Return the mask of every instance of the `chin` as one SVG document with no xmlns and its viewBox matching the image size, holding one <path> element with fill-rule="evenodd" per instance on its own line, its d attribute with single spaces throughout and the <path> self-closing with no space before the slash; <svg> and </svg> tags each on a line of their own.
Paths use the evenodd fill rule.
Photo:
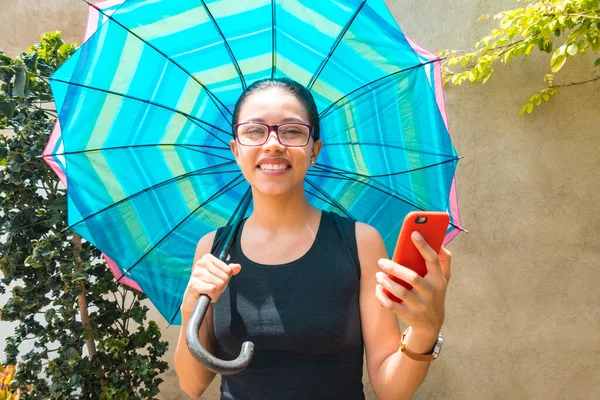
<svg viewBox="0 0 600 400">
<path fill-rule="evenodd" d="M 304 192 L 304 180 L 297 181 L 296 179 L 284 179 L 277 181 L 254 176 L 254 179 L 248 180 L 253 189 L 264 195 L 273 196 L 278 196 L 289 195 L 299 191 Z"/>
<path fill-rule="evenodd" d="M 261 182 L 259 183 L 251 184 L 254 190 L 255 190 L 262 194 L 270 196 L 279 196 L 288 194 L 294 191 L 294 187 L 288 184 L 276 183 L 271 183 Z"/>
</svg>

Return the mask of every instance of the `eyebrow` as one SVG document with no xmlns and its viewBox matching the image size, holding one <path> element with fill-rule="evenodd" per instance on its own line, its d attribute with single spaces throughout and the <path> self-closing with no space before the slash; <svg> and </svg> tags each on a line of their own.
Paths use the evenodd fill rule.
<svg viewBox="0 0 600 400">
<path fill-rule="evenodd" d="M 295 117 L 287 117 L 283 119 L 282 122 L 296 122 L 305 123 L 302 119 Z M 261 118 L 250 118 L 246 121 L 249 122 L 255 122 L 266 123 L 264 122 L 266 121 Z"/>
</svg>

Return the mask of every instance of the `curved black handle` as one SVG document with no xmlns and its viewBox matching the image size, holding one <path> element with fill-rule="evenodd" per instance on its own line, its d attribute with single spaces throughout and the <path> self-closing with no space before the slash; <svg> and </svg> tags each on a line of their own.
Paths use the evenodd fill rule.
<svg viewBox="0 0 600 400">
<path fill-rule="evenodd" d="M 204 319 L 211 302 L 211 298 L 207 294 L 202 294 L 199 299 L 190 317 L 186 330 L 186 340 L 188 348 L 194 357 L 203 364 L 208 369 L 216 373 L 224 375 L 230 375 L 240 372 L 247 367 L 253 357 L 254 351 L 254 343 L 247 341 L 243 343 L 240 354 L 236 359 L 229 361 L 219 359 L 203 348 L 200 342 L 199 332 L 201 324 Z"/>
<path fill-rule="evenodd" d="M 207 295 L 202 293 L 190 317 L 186 330 L 186 343 L 192 355 L 208 369 L 216 373 L 224 375 L 230 375 L 240 372 L 248 366 L 254 354 L 254 343 L 247 341 L 243 343 L 240 354 L 236 359 L 228 361 L 216 358 L 212 354 L 202 347 L 200 340 L 200 328 L 210 305 L 212 299 Z M 230 250 L 234 239 L 240 228 L 244 217 L 252 199 L 250 187 L 245 194 L 233 213 L 227 224 L 233 227 L 225 238 L 218 257 L 220 260 L 225 261 Z"/>
</svg>

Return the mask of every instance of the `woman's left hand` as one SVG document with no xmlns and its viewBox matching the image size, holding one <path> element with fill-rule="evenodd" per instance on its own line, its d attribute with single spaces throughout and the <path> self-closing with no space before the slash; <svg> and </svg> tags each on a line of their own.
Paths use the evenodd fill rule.
<svg viewBox="0 0 600 400">
<path fill-rule="evenodd" d="M 376 276 L 378 284 L 376 288 L 376 297 L 382 306 L 402 318 L 414 331 L 425 332 L 435 336 L 440 331 L 444 321 L 445 313 L 445 299 L 447 287 L 450 275 L 451 254 L 443 245 L 438 255 L 428 244 L 416 230 L 412 235 L 413 242 L 426 261 L 427 273 L 423 278 L 412 270 L 387 259 L 379 259 L 379 266 L 385 272 L 377 272 Z M 413 289 L 409 290 L 389 278 L 386 274 L 391 274 L 411 285 Z M 383 288 L 402 300 L 402 304 L 391 300 L 383 291 Z"/>
</svg>

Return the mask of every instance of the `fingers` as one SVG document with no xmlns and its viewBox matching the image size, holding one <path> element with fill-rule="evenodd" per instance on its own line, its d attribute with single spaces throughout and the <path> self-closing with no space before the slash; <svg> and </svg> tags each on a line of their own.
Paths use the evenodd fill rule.
<svg viewBox="0 0 600 400">
<path fill-rule="evenodd" d="M 440 264 L 440 260 L 437 254 L 425 240 L 421 234 L 417 231 L 412 231 L 411 238 L 415 246 L 419 251 L 424 259 L 426 263 L 427 271 L 435 275 L 440 276 L 442 275 Z"/>
<path fill-rule="evenodd" d="M 386 259 L 380 259 L 378 263 L 381 269 L 386 272 L 393 275 L 407 283 L 418 290 L 425 285 L 424 279 L 420 276 L 414 271 L 410 269 L 400 265 L 390 260 Z"/>
<path fill-rule="evenodd" d="M 205 294 L 209 296 L 212 302 L 216 302 L 227 286 L 230 280 L 231 276 L 238 274 L 241 270 L 240 264 L 228 264 L 218 259 L 210 254 L 205 254 L 194 265 L 191 277 L 184 296 L 184 304 L 181 306 L 187 308 L 193 308 L 201 294 Z"/>
<path fill-rule="evenodd" d="M 412 316 L 410 309 L 403 303 L 399 303 L 390 299 L 383 291 L 383 286 L 380 284 L 376 284 L 376 291 L 375 295 L 378 300 L 383 307 L 388 310 L 398 315 L 405 321 L 410 321 Z"/>
<path fill-rule="evenodd" d="M 387 259 L 379 259 L 379 265 L 382 270 L 392 275 L 408 284 L 413 288 L 412 290 L 404 288 L 402 285 L 397 285 L 410 292 L 416 292 L 416 296 L 422 300 L 420 301 L 430 301 L 435 297 L 436 293 L 437 281 L 441 281 L 441 278 L 436 278 L 429 274 L 422 278 L 419 274 L 412 270 Z M 401 298 L 404 300 L 401 296 L 396 296 Z"/>
<path fill-rule="evenodd" d="M 203 273 L 207 277 L 214 277 L 219 279 L 219 281 L 226 282 L 229 280 L 230 276 L 228 273 L 212 264 L 206 265 L 200 265 L 197 267 L 198 273 Z"/>
<path fill-rule="evenodd" d="M 408 289 L 392 280 L 388 275 L 382 272 L 376 272 L 376 278 L 377 282 L 384 288 L 386 289 L 393 295 L 400 299 L 407 304 L 408 307 L 413 308 L 418 307 L 421 301 L 416 293 Z"/>
</svg>

